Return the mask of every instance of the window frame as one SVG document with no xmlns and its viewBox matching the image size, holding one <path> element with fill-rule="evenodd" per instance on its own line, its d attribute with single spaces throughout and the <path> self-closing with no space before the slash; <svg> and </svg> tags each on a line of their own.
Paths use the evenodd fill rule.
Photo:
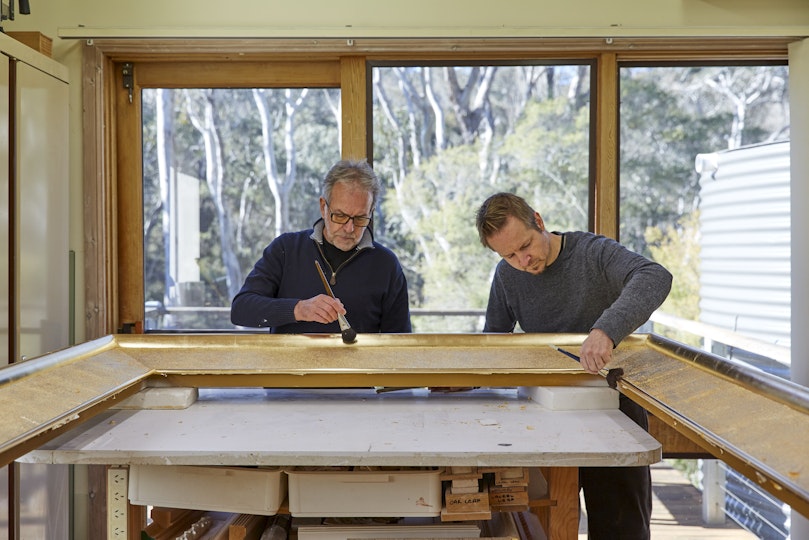
<svg viewBox="0 0 809 540">
<path fill-rule="evenodd" d="M 131 98 L 144 88 L 213 87 L 340 87 L 342 98 L 342 157 L 371 158 L 371 65 L 387 62 L 441 62 L 452 63 L 542 61 L 592 61 L 595 96 L 591 103 L 593 134 L 591 161 L 590 223 L 593 231 L 617 239 L 619 196 L 618 159 L 618 87 L 620 66 L 626 62 L 745 61 L 787 61 L 790 38 L 699 38 L 529 38 L 419 39 L 210 39 L 188 40 L 153 39 L 137 40 L 115 39 L 87 40 L 83 50 L 83 153 L 84 183 L 85 277 L 86 339 L 92 339 L 118 332 L 142 332 L 144 318 L 142 216 L 141 100 Z M 127 63 L 134 65 L 131 89 L 123 84 L 122 66 Z"/>
</svg>

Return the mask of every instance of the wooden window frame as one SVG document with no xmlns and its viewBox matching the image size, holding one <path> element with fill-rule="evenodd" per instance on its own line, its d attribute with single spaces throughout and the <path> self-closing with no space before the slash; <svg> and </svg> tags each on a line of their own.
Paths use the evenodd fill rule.
<svg viewBox="0 0 809 540">
<path fill-rule="evenodd" d="M 618 184 L 618 91 L 619 63 L 625 61 L 668 62 L 677 61 L 786 61 L 789 38 L 635 38 L 361 39 L 255 39 L 143 40 L 109 39 L 87 40 L 84 45 L 82 74 L 84 195 L 86 339 L 124 331 L 142 332 L 144 316 L 142 223 L 142 166 L 140 131 L 140 99 L 130 103 L 129 89 L 124 88 L 121 66 L 127 62 L 135 65 L 133 95 L 149 87 L 340 87 L 342 99 L 342 155 L 357 158 L 371 156 L 369 63 L 378 62 L 455 62 L 581 60 L 593 62 L 597 98 L 592 102 L 594 123 L 594 180 L 589 203 L 594 232 L 617 238 L 619 193 Z"/>
</svg>

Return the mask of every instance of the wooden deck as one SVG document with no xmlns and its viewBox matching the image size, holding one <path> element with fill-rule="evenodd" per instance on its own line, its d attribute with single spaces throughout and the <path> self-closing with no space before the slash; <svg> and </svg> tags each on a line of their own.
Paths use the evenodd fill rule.
<svg viewBox="0 0 809 540">
<path fill-rule="evenodd" d="M 756 535 L 741 528 L 728 518 L 723 526 L 708 526 L 703 523 L 701 513 L 701 492 L 691 485 L 683 475 L 664 462 L 652 466 L 653 496 L 653 508 L 651 522 L 651 535 L 654 540 L 720 539 L 727 540 L 756 540 Z M 586 540 L 586 515 L 583 515 L 579 531 L 579 540 Z"/>
</svg>

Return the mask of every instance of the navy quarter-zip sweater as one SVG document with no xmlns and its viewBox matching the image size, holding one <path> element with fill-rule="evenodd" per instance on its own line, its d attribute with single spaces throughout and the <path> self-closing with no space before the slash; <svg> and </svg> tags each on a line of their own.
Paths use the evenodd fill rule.
<svg viewBox="0 0 809 540">
<path fill-rule="evenodd" d="M 391 250 L 374 241 L 370 231 L 366 229 L 360 242 L 348 260 L 337 268 L 333 268 L 323 255 L 323 219 L 317 221 L 312 229 L 280 235 L 267 246 L 232 302 L 231 317 L 232 324 L 248 327 L 269 328 L 270 333 L 340 333 L 339 323 L 297 322 L 294 317 L 294 308 L 298 301 L 326 293 L 315 265 L 315 260 L 319 261 L 335 295 L 346 308 L 346 318 L 357 333 L 410 333 L 411 329 L 408 293 L 406 279 L 397 257 Z"/>
</svg>

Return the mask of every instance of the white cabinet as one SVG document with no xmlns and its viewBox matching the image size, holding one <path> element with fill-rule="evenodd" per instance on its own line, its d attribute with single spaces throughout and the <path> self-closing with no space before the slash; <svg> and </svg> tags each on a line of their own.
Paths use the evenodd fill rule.
<svg viewBox="0 0 809 540">
<path fill-rule="evenodd" d="M 68 87 L 65 82 L 31 65 L 18 61 L 15 66 L 15 114 L 16 198 L 15 226 L 17 237 L 16 280 L 17 294 L 16 298 L 19 334 L 18 359 L 33 357 L 68 346 L 69 308 L 69 265 L 68 166 L 67 146 L 68 140 Z"/>
<path fill-rule="evenodd" d="M 0 156 L 4 165 L 0 178 L 0 247 L 3 251 L 3 267 L 0 271 L 0 303 L 3 310 L 2 326 L 3 364 L 36 356 L 68 346 L 69 310 L 69 285 L 68 101 L 67 68 L 7 36 L 0 33 Z"/>
<path fill-rule="evenodd" d="M 0 367 L 12 362 L 40 355 L 69 346 L 69 287 L 68 99 L 67 68 L 0 32 L 0 253 Z M 0 530 L 0 538 L 69 538 L 68 469 L 64 467 L 41 467 L 22 464 L 9 483 L 9 467 L 0 470 L 0 520 L 9 531 Z M 10 486 L 18 490 L 14 520 L 8 517 Z M 18 531 L 11 531 L 12 523 L 17 523 Z"/>
<path fill-rule="evenodd" d="M 10 170 L 9 153 L 9 123 L 10 119 L 9 100 L 9 86 L 10 82 L 9 59 L 4 55 L 0 55 L 0 253 L 3 253 L 0 257 L 0 367 L 9 363 L 10 344 L 9 337 L 9 311 L 10 307 L 9 284 L 9 251 L 10 247 L 9 206 L 9 174 Z"/>
</svg>

